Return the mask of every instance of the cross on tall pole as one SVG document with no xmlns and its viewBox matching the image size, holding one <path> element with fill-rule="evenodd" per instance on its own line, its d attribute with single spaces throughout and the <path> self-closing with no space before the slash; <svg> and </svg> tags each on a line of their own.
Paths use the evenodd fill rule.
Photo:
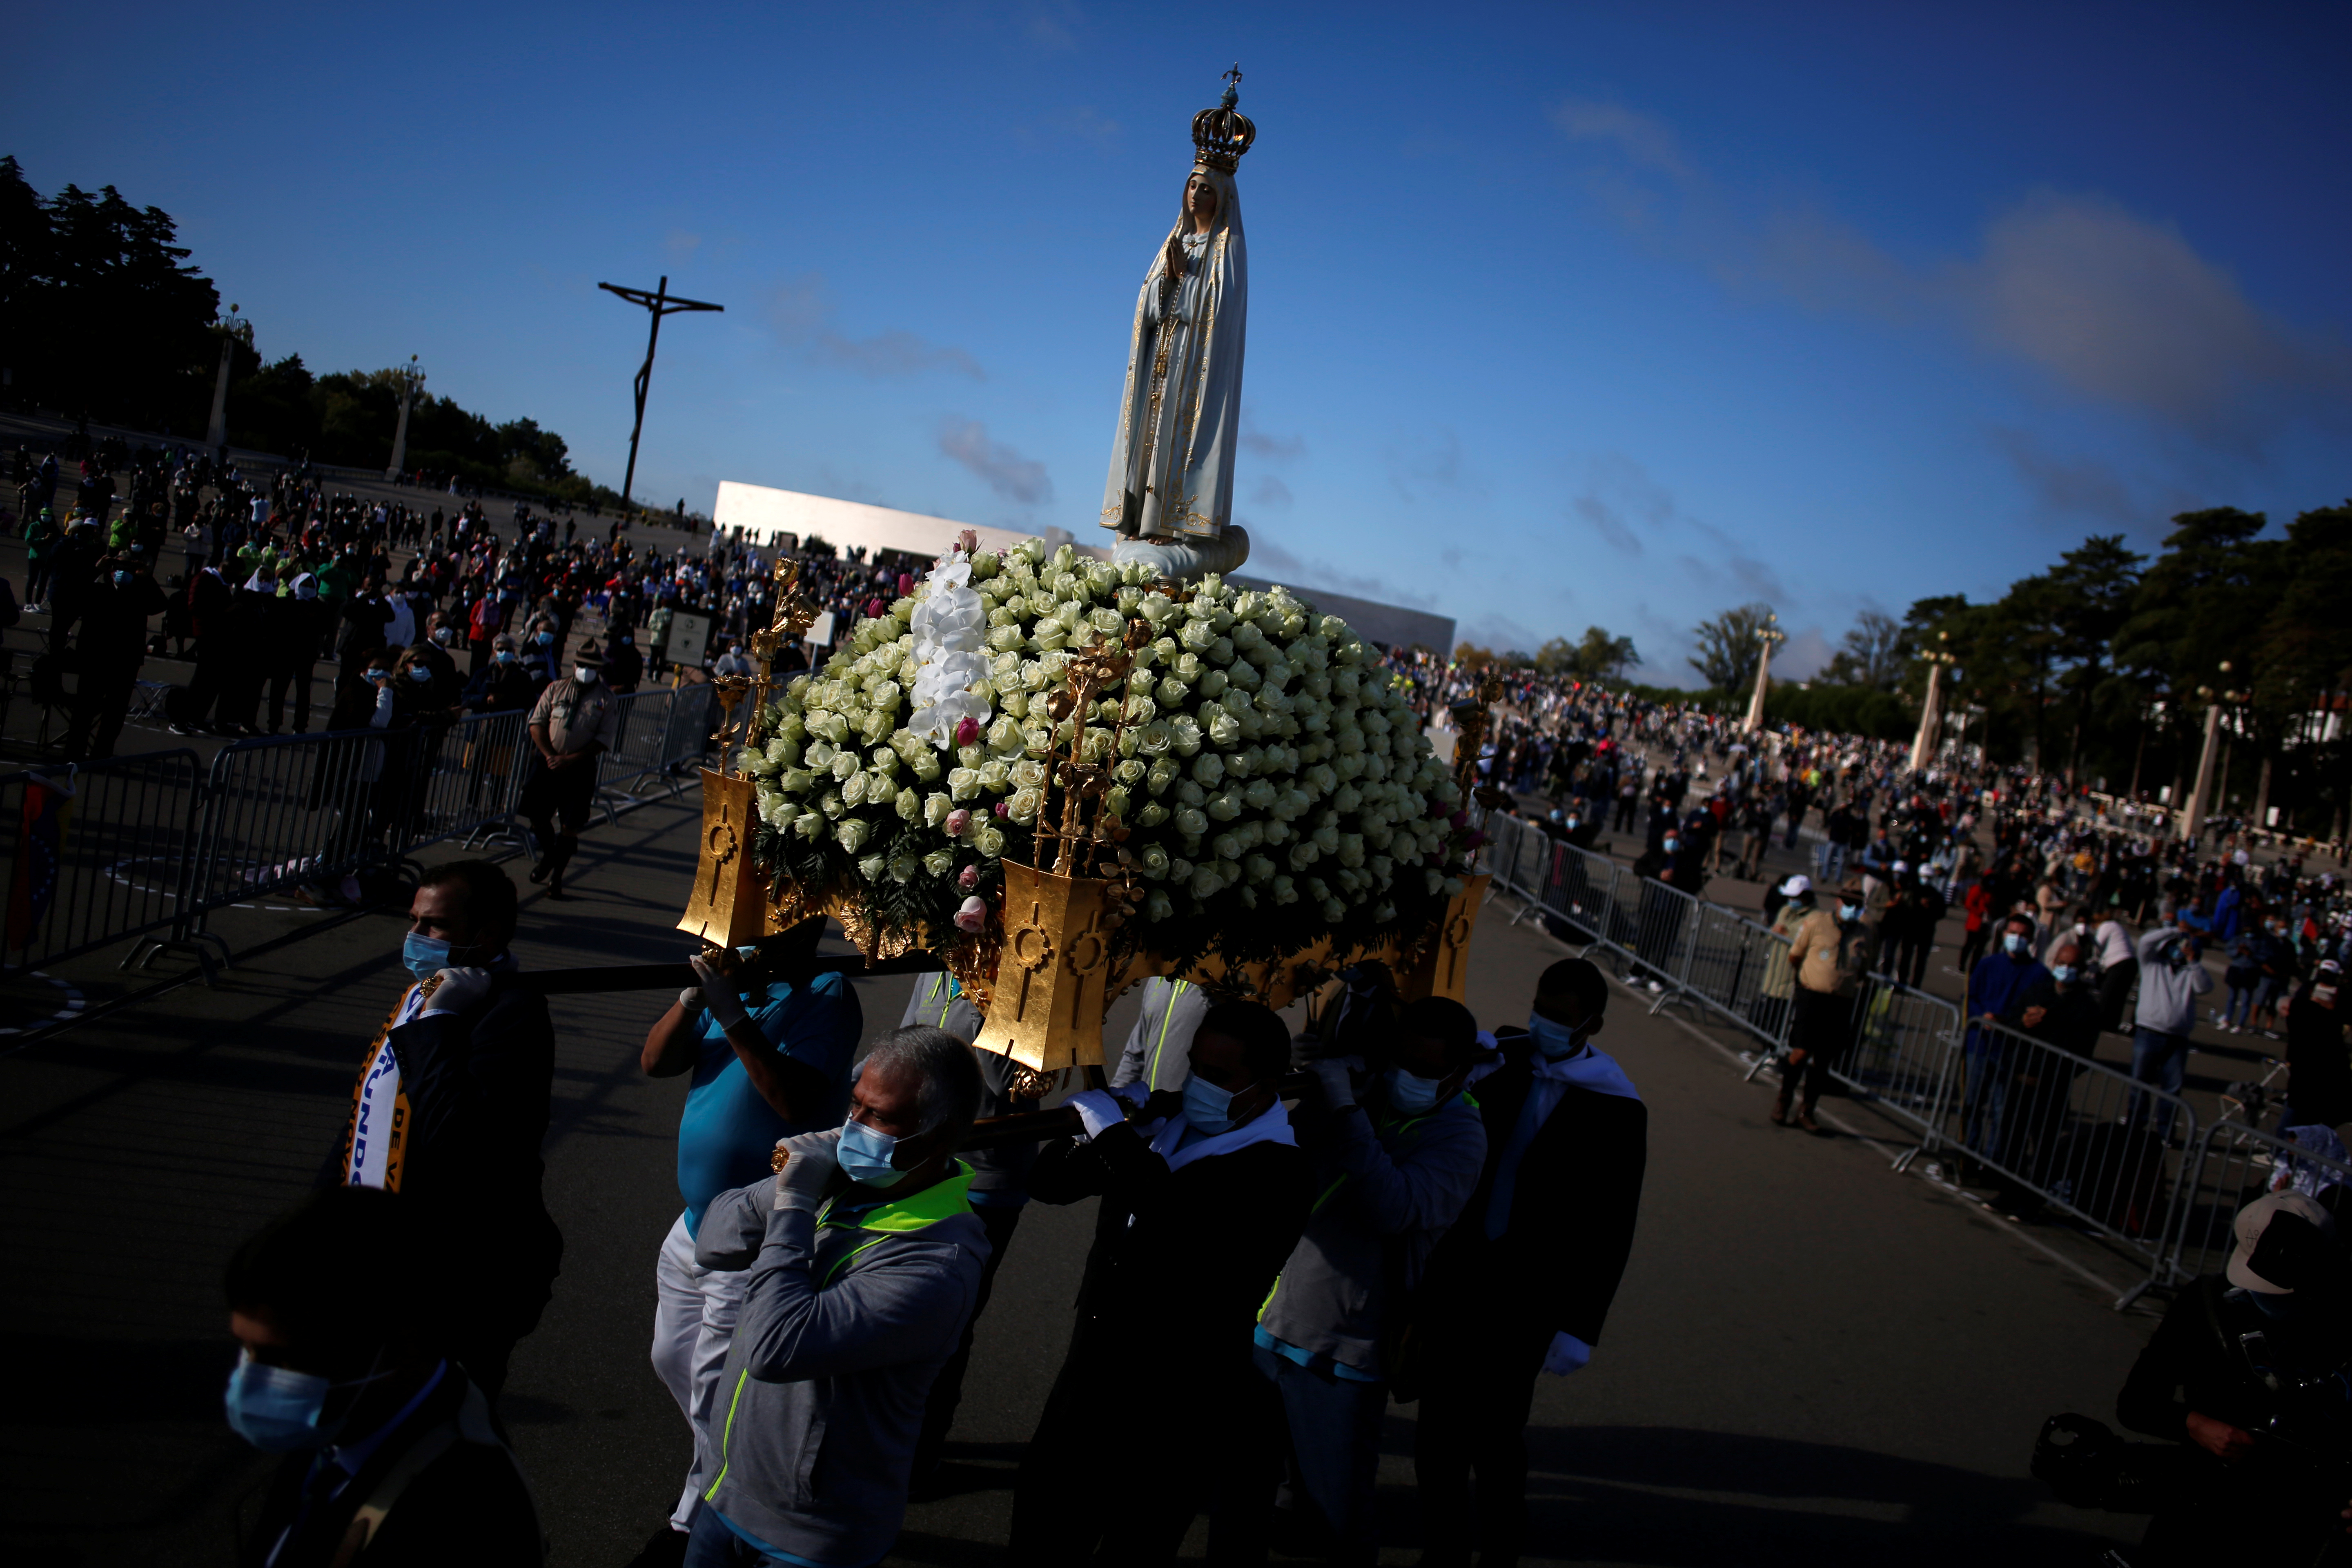
<svg viewBox="0 0 2352 1568">
<path fill-rule="evenodd" d="M 634 381 L 635 414 L 627 468 L 623 492 L 625 516 L 633 492 L 634 476 L 644 415 L 661 320 L 667 314 L 693 311 L 723 311 L 724 306 L 667 296 L 667 275 L 662 276 L 655 292 L 602 282 L 597 286 L 650 311 L 651 319 L 647 354 Z"/>
</svg>

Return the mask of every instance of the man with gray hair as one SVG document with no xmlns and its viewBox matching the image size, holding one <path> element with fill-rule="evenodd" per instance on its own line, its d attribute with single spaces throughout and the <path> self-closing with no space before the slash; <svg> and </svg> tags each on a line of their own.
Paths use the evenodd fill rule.
<svg viewBox="0 0 2352 1568">
<path fill-rule="evenodd" d="M 874 1563 L 892 1549 L 902 1518 L 929 1387 L 958 1344 L 989 1253 L 985 1231 L 966 1200 L 972 1172 L 954 1154 L 975 1118 L 982 1084 L 970 1047 L 941 1029 L 917 1026 L 885 1036 L 865 1060 L 843 1128 L 782 1139 L 779 1174 L 713 1199 L 697 1235 L 698 1258 L 704 1268 L 750 1271 L 720 1385 L 719 1471 L 697 1515 L 684 1560 L 689 1568 L 763 1568 L 784 1563 Z"/>
</svg>

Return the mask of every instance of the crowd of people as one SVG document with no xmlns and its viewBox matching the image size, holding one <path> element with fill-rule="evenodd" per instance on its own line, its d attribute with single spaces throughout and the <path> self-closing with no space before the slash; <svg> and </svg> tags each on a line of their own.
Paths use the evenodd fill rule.
<svg viewBox="0 0 2352 1568">
<path fill-rule="evenodd" d="M 1820 1131 L 1812 1114 L 1822 1082 L 1857 1037 L 1853 1009 L 1866 974 L 1922 990 L 1940 945 L 1965 1021 L 1960 1175 L 1982 1173 L 2006 1212 L 2039 1209 L 2067 1147 L 2072 1087 L 2106 1032 L 2127 1038 L 2131 1079 L 2177 1100 L 2198 1026 L 2282 1042 L 2288 1085 L 2244 1090 L 2249 1113 L 2282 1128 L 2326 1127 L 2352 1118 L 2352 1077 L 2334 1005 L 2337 980 L 2352 954 L 2352 887 L 2295 845 L 2264 860 L 2243 825 L 2222 819 L 2184 837 L 2168 816 L 1964 755 L 1915 774 L 1905 749 L 1782 729 L 1754 735 L 1713 715 L 1673 710 L 1573 680 L 1510 677 L 1479 763 L 1502 802 L 1552 838 L 1590 851 L 1608 827 L 1626 836 L 1642 900 L 1622 931 L 1561 930 L 1574 940 L 1606 934 L 1632 952 L 1626 981 L 1659 991 L 1686 906 L 1656 889 L 1698 898 L 1713 876 L 1767 883 L 1766 851 L 1810 869 L 1771 875 L 1760 896 L 1762 921 L 1788 946 L 1764 975 L 1753 1005 L 1759 1027 L 1788 1041 L 1774 1121 Z M 1397 656 L 1391 662 L 1434 720 L 1489 677 Z M 2135 1090 L 2119 1133 L 2167 1136 L 2172 1118 Z M 2157 1170 L 2161 1152 L 2126 1147 L 2074 1161 Z M 1801 834 L 1813 839 L 1809 860 L 1795 859 Z M 2219 984 L 2205 960 L 2221 954 Z"/>
<path fill-rule="evenodd" d="M 821 926 L 693 963 L 697 981 L 648 1021 L 641 1069 L 688 1080 L 676 1147 L 680 1213 L 654 1255 L 650 1359 L 691 1438 L 691 1458 L 639 1564 L 869 1564 L 890 1551 L 908 1500 L 938 1489 L 982 1316 L 1030 1204 L 1098 1204 L 1072 1337 L 1022 1462 L 1008 1545 L 1018 1563 L 1167 1562 L 1202 1515 L 1217 1561 L 1376 1561 L 1373 1485 L 1389 1402 L 1411 1403 L 1424 1563 L 1511 1563 L 1528 1544 L 1526 1426 L 1538 1377 L 1572 1374 L 1591 1361 L 1635 1235 L 1648 1113 L 1625 1073 L 1599 1047 L 1611 979 L 1580 958 L 1547 969 L 1522 1020 L 1488 1022 L 1442 997 L 1402 1003 L 1378 964 L 1335 980 L 1298 1036 L 1265 1006 L 1159 979 L 1112 1070 L 1070 1093 L 1061 1136 L 973 1140 L 977 1122 L 1034 1112 L 1054 1085 L 977 1045 L 982 1017 L 951 977 L 920 977 L 898 1026 L 866 1054 L 856 987 L 807 968 Z M 1915 774 L 1902 748 L 1845 737 L 1766 733 L 1580 681 L 1510 676 L 1477 764 L 1492 800 L 1579 848 L 1625 835 L 1642 883 L 1696 898 L 1716 877 L 1763 884 L 1763 920 L 1788 945 L 1759 1001 L 1790 1019 L 1773 1122 L 1817 1131 L 1817 1099 L 1851 1041 L 1865 975 L 1925 986 L 1948 917 L 1969 1033 L 1966 1145 L 2029 1173 L 2060 1134 L 2070 1079 L 2026 1078 L 2011 1037 L 2087 1060 L 2106 1031 L 2129 1034 L 2135 1079 L 2177 1095 L 2195 1026 L 2287 1038 L 2284 1126 L 2352 1122 L 2352 1081 L 2336 995 L 2352 932 L 2345 879 L 2292 850 L 2264 860 L 2236 823 L 2183 838 L 2150 814 L 1965 753 Z M 310 728 L 312 667 L 334 663 L 324 731 L 428 733 L 465 712 L 527 711 L 534 879 L 559 896 L 622 697 L 700 647 L 682 679 L 748 672 L 740 643 L 772 611 L 776 547 L 730 537 L 667 553 L 518 506 L 509 519 L 334 494 L 299 468 L 254 479 L 194 453 L 100 450 L 82 464 L 68 510 L 58 461 L 18 451 L 18 514 L 49 683 L 74 677 L 68 755 L 109 755 L 143 659 L 175 645 L 194 668 L 170 709 L 174 727 L 235 736 Z M 285 1459 L 244 1553 L 262 1563 L 538 1561 L 545 1534 L 497 1407 L 515 1346 L 534 1331 L 562 1272 L 564 1241 L 541 1192 L 554 1053 L 547 1001 L 519 976 L 515 885 L 495 864 L 458 860 L 425 874 L 402 952 L 412 981 L 361 1057 L 344 1123 L 313 1196 L 239 1249 L 225 1281 L 239 1361 L 226 1398 L 234 1429 Z M 2248 1209 L 2227 1280 L 2182 1293 L 2210 1322 L 2272 1336 L 2273 1364 L 2311 1372 L 2341 1335 L 2317 1310 L 2346 1277 L 2331 1189 Z M 2260 1406 L 2177 1304 L 2125 1393 L 2122 1420 L 2220 1464 L 2249 1450 Z M 795 552 L 838 631 L 911 588 L 917 563 Z M 1387 668 L 1435 729 L 1489 677 L 1398 649 Z M 2159 1551 L 2233 1521 L 2231 1470 L 2159 1515 Z M 1139 1355 L 1179 1398 L 1131 1397 Z M 1621 983 L 1666 984 L 1637 958 Z"/>
<path fill-rule="evenodd" d="M 1400 1001 L 1385 967 L 1363 963 L 1329 984 L 1300 1036 L 1264 1005 L 1156 981 L 1113 1071 L 1069 1095 L 1057 1136 L 975 1140 L 976 1121 L 1035 1110 L 1045 1081 L 974 1043 L 982 1016 L 949 975 L 919 977 L 898 1026 L 857 1058 L 865 1020 L 856 986 L 811 969 L 822 920 L 758 946 L 691 960 L 696 982 L 651 1018 L 639 1063 L 648 1076 L 687 1080 L 676 1152 L 681 1214 L 655 1253 L 651 1359 L 693 1441 L 677 1502 L 636 1559 L 640 1564 L 870 1564 L 889 1552 L 908 1499 L 937 1488 L 979 1319 L 1028 1204 L 1098 1203 L 1071 1343 L 1022 1462 L 1009 1549 L 1018 1563 L 1168 1562 L 1203 1513 L 1219 1560 L 1262 1561 L 1275 1549 L 1351 1563 L 1377 1559 L 1372 1492 L 1388 1401 L 1418 1401 L 1415 1458 L 1430 1562 L 1511 1563 L 1527 1542 L 1525 1424 L 1537 1381 L 1591 1363 L 1633 1241 L 1646 1150 L 1646 1108 L 1619 1066 L 1598 1047 L 1611 992 L 1595 965 L 1565 959 L 1543 973 L 1524 1018 L 1489 1029 L 1453 1000 Z M 534 1562 L 541 1526 L 496 1411 L 515 1345 L 534 1330 L 561 1271 L 564 1244 L 540 1190 L 554 1054 L 548 1005 L 515 964 L 516 888 L 496 864 L 463 860 L 427 871 L 401 953 L 413 980 L 360 1058 L 350 1104 L 313 1196 L 246 1244 L 226 1275 L 231 1327 L 243 1351 L 226 1396 L 230 1424 L 256 1446 L 287 1455 L 246 1552 L 271 1568 L 352 1561 Z M 1140 1352 L 1181 1396 L 1139 1400 L 1124 1394 Z"/>
<path fill-rule="evenodd" d="M 251 476 L 203 452 L 107 441 L 69 464 L 18 445 L 11 459 L 16 510 L 0 508 L 0 527 L 24 539 L 28 565 L 23 610 L 47 617 L 31 680 L 36 697 L 69 713 L 60 746 L 69 762 L 113 755 L 144 663 L 160 656 L 193 661 L 166 708 L 174 731 L 232 736 L 445 724 L 462 713 L 527 708 L 566 672 L 596 665 L 604 686 L 622 695 L 673 672 L 671 635 L 680 615 L 698 616 L 698 636 L 679 639 L 693 677 L 749 672 L 742 640 L 771 618 L 777 553 L 733 532 L 669 551 L 638 547 L 618 520 L 584 534 L 575 515 L 540 515 L 520 500 L 498 522 L 473 499 L 448 510 L 334 493 L 304 465 Z M 803 584 L 838 631 L 912 585 L 905 563 L 797 552 Z M 334 666 L 321 715 L 312 681 L 321 660 Z M 789 668 L 807 658 L 795 647 L 782 661 Z M 586 647 L 600 620 L 602 644 Z"/>
</svg>

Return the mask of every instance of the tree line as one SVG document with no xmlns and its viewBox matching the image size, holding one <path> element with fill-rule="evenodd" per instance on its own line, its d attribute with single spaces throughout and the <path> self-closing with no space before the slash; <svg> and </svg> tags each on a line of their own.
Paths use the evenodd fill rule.
<svg viewBox="0 0 2352 1568">
<path fill-rule="evenodd" d="M 402 383 L 397 369 L 314 374 L 295 353 L 267 363 L 247 342 L 219 328 L 221 294 L 176 242 L 175 220 L 157 206 L 136 206 L 110 184 L 92 194 L 71 184 L 45 199 L 28 183 L 16 157 L 0 157 L 0 393 L 13 407 L 48 409 L 197 443 L 206 435 L 223 341 L 232 350 L 227 434 L 230 445 L 337 465 L 381 469 L 391 460 Z M 581 504 L 619 505 L 619 496 L 572 470 L 564 439 L 528 418 L 494 422 L 446 398 L 427 395 L 412 406 L 405 467 Z"/>
<path fill-rule="evenodd" d="M 2310 510 L 2274 531 L 2264 514 L 2224 507 L 2180 513 L 2153 556 L 2130 549 L 2122 534 L 2095 535 L 1987 603 L 1955 595 L 1917 599 L 1900 618 L 1865 610 L 1825 668 L 1805 682 L 1775 678 L 1767 699 L 1768 719 L 1903 741 L 1915 732 L 1933 654 L 1945 663 L 1942 736 L 1982 745 L 1991 762 L 2030 766 L 2091 788 L 2179 803 L 2193 785 L 2209 713 L 2215 715 L 2220 747 L 2213 809 L 2266 826 L 2332 836 L 2341 832 L 2352 794 L 2352 752 L 2343 732 L 2352 696 L 2352 504 Z M 1761 646 L 1755 634 L 1770 607 L 1750 603 L 1701 623 L 1693 664 L 1708 688 L 1695 700 L 1721 711 L 1745 711 Z"/>
</svg>

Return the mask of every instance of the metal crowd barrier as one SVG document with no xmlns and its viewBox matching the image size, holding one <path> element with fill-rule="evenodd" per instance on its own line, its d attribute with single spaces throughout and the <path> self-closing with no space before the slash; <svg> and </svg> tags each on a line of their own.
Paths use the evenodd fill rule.
<svg viewBox="0 0 2352 1568">
<path fill-rule="evenodd" d="M 1951 1140 L 1966 1157 L 2146 1258 L 2158 1269 L 2170 1237 L 2178 1229 L 2179 1199 L 2196 1184 L 2200 1120 L 2186 1100 L 2132 1079 L 2127 1073 L 2005 1026 L 1977 1023 L 1968 1031 L 1958 1094 L 1948 1110 Z"/>
<path fill-rule="evenodd" d="M 1958 1005 L 1872 973 L 1855 997 L 1853 1038 L 1830 1073 L 1880 1110 L 1916 1129 L 1921 1142 L 1895 1162 L 1901 1169 L 1921 1152 L 1956 1155 L 2148 1259 L 2150 1275 L 2116 1304 L 2124 1308 L 2149 1287 L 2175 1285 L 2219 1267 L 2231 1245 L 2231 1220 L 2285 1160 L 2352 1184 L 2352 1166 L 2302 1152 L 2284 1140 L 2231 1121 L 2204 1126 L 2187 1100 L 2132 1079 L 2126 1072 L 2000 1025 L 1966 1026 Z M 1785 973 L 1788 940 L 1735 912 L 1640 879 L 1608 858 L 1554 840 L 1524 820 L 1489 815 L 1487 861 L 1497 885 L 1527 901 L 1519 919 L 1539 910 L 1587 943 L 1619 954 L 1636 978 L 1660 982 L 1659 1006 L 1682 999 L 1700 1005 L 1758 1039 L 1750 1078 L 1787 1050 L 1794 985 Z"/>
<path fill-rule="evenodd" d="M 192 954 L 210 979 L 230 951 L 207 924 L 219 910 L 260 901 L 340 903 L 346 877 L 393 866 L 432 843 L 511 835 L 533 756 L 524 711 L 466 716 L 450 726 L 248 739 L 222 747 L 206 769 L 185 749 L 0 776 L 0 814 L 14 824 L 1 846 L 9 895 L 0 919 L 0 971 L 33 967 L 136 940 L 120 965 L 151 964 L 165 950 Z M 633 697 L 619 780 L 635 788 L 702 757 L 708 746 L 709 688 Z"/>
<path fill-rule="evenodd" d="M 2301 1179 L 2308 1186 L 2352 1183 L 2352 1165 L 2300 1148 L 2288 1140 L 2236 1121 L 2220 1121 L 2207 1128 L 2183 1160 L 2164 1251 L 2142 1289 L 2179 1286 L 2203 1274 L 2220 1272 L 2234 1247 L 2233 1219 L 2244 1204 Z"/>
<path fill-rule="evenodd" d="M 183 911 L 184 875 L 196 831 L 201 787 L 198 762 L 193 750 L 178 750 L 22 772 L 0 777 L 0 819 L 9 824 L 0 852 L 6 864 L 7 900 L 0 914 L 0 970 L 23 970 L 79 955 L 173 923 Z"/>
<path fill-rule="evenodd" d="M 676 766 L 681 760 L 700 756 L 708 744 L 713 689 L 706 683 L 632 693 L 622 698 L 618 741 L 613 751 L 601 760 L 598 790 L 600 797 L 612 796 L 629 802 L 642 800 L 648 784 L 675 796 L 681 787 Z"/>
</svg>

